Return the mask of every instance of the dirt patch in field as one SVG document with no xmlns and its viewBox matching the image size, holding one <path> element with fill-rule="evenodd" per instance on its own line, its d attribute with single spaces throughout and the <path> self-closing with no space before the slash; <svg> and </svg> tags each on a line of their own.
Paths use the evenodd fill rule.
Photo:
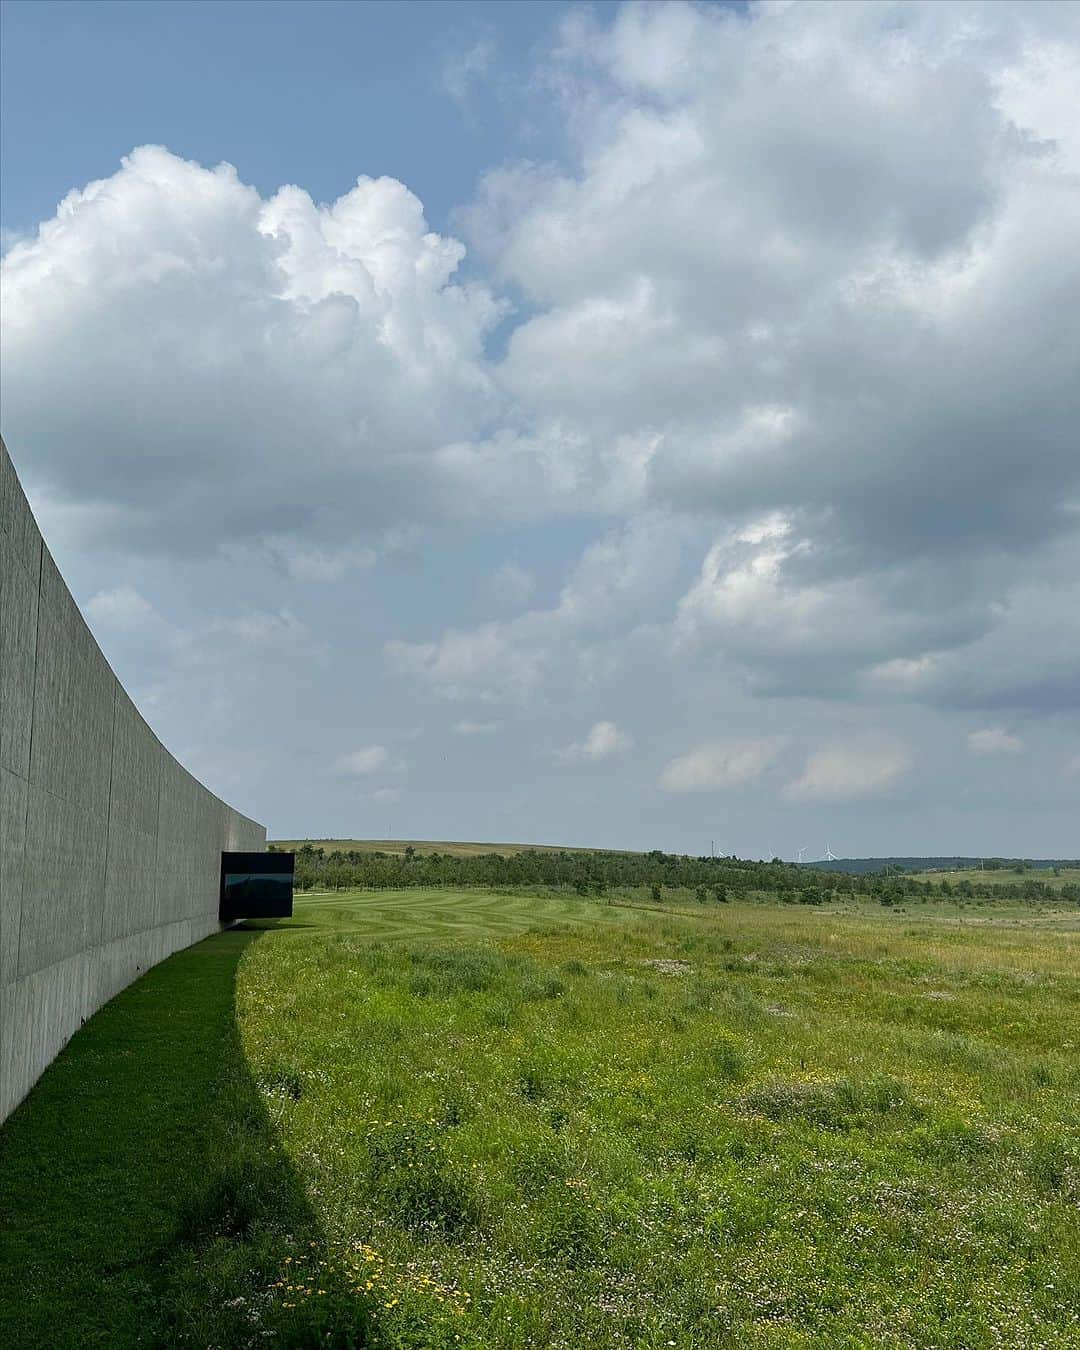
<svg viewBox="0 0 1080 1350">
<path fill-rule="evenodd" d="M 643 959 L 639 964 L 656 970 L 660 973 L 670 976 L 680 976 L 692 973 L 693 967 L 688 963 L 677 959 L 659 958 Z"/>
</svg>

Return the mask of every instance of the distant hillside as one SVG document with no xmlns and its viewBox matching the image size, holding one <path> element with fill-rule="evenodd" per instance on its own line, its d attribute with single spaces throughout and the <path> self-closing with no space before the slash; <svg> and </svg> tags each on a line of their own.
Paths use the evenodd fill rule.
<svg viewBox="0 0 1080 1350">
<path fill-rule="evenodd" d="M 296 853 L 295 886 L 300 890 L 520 887 L 571 888 L 579 894 L 600 896 L 620 888 L 648 888 L 655 903 L 672 890 L 687 893 L 700 903 L 722 903 L 737 896 L 775 896 L 783 903 L 821 904 L 835 894 L 880 896 L 882 904 L 894 905 L 898 897 L 924 899 L 933 894 L 1030 900 L 1051 899 L 1058 891 L 1063 899 L 1080 900 L 1080 872 L 1068 868 L 1036 869 L 1028 864 L 1018 869 L 987 865 L 986 870 L 913 871 L 898 865 L 951 860 L 902 858 L 887 871 L 889 859 L 837 860 L 839 870 L 831 871 L 779 861 L 767 862 L 725 857 L 675 855 L 656 850 L 645 852 L 554 848 L 481 842 L 323 839 L 278 841 L 273 847 L 287 847 Z"/>
<path fill-rule="evenodd" d="M 1077 868 L 1080 864 L 1079 860 L 1053 859 L 984 858 L 958 856 L 916 857 L 904 857 L 836 859 L 828 862 L 820 861 L 804 863 L 800 866 L 818 871 L 829 871 L 863 875 L 881 872 L 886 869 L 919 872 L 985 870 L 989 872 L 997 870 L 1017 870 L 1022 866 L 1032 870 L 1038 870 L 1062 867 Z"/>
<path fill-rule="evenodd" d="M 316 838 L 270 840 L 274 848 L 294 851 L 306 844 L 326 852 L 378 854 L 401 858 L 409 850 L 417 857 L 436 855 L 452 858 L 466 858 L 496 855 L 511 858 L 525 853 L 566 854 L 600 858 L 642 858 L 646 851 L 573 847 L 546 844 L 390 839 Z M 1080 860 L 1052 859 L 981 858 L 955 855 L 951 856 L 900 856 L 880 858 L 843 858 L 826 862 L 822 860 L 783 864 L 811 872 L 871 875 L 887 871 L 908 873 L 981 871 L 1017 873 L 1028 870 L 1043 870 L 1055 867 L 1080 869 Z M 670 858 L 691 856 L 671 854 Z"/>
<path fill-rule="evenodd" d="M 470 857 L 496 854 L 507 858 L 530 851 L 595 855 L 600 854 L 616 854 L 620 856 L 634 856 L 628 851 L 563 847 L 558 845 L 509 843 L 407 840 L 403 839 L 379 840 L 315 838 L 268 841 L 275 848 L 295 851 L 306 843 L 323 850 L 328 854 L 336 851 L 345 852 L 381 853 L 397 856 L 403 855 L 408 847 L 416 854 L 424 856 L 434 854 L 453 857 Z"/>
</svg>

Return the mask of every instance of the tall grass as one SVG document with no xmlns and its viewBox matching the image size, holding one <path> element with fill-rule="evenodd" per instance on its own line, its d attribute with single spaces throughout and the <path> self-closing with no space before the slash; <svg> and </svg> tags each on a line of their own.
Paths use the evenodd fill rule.
<svg viewBox="0 0 1080 1350">
<path fill-rule="evenodd" d="M 841 1347 L 1062 1347 L 1080 1344 L 1080 1056 L 1080 932 L 1074 915 L 981 910 L 975 922 L 953 910 L 917 917 L 865 907 L 846 914 L 770 904 L 678 905 L 676 913 L 538 898 L 413 894 L 302 901 L 293 931 L 270 932 L 243 950 L 235 980 L 235 1040 L 206 1102 L 214 1144 L 200 1155 L 200 1185 L 181 1207 L 147 1337 L 194 1345 Z"/>
</svg>

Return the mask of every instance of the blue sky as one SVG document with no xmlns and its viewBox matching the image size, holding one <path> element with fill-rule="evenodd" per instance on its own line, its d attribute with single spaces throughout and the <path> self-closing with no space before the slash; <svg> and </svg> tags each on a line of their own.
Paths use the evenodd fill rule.
<svg viewBox="0 0 1080 1350">
<path fill-rule="evenodd" d="M 110 660 L 163 740 L 216 791 L 268 824 L 273 834 L 493 839 L 706 850 L 711 840 L 740 854 L 1076 853 L 1080 812 L 1080 380 L 1080 148 L 1076 128 L 1080 9 L 1039 3 L 721 5 L 9 3 L 3 7 L 3 433 L 51 547 Z"/>
<path fill-rule="evenodd" d="M 533 104 L 526 121 L 516 88 L 531 77 L 534 52 L 553 35 L 565 6 L 540 0 L 518 0 L 517 4 L 300 0 L 272 3 L 190 0 L 175 4 L 49 0 L 6 0 L 4 11 L 3 89 L 4 227 L 14 231 L 37 227 L 73 185 L 110 174 L 135 144 L 158 143 L 207 165 L 225 159 L 243 168 L 244 178 L 266 195 L 284 183 L 299 182 L 318 200 L 333 200 L 352 185 L 358 172 L 399 177 L 421 197 L 433 228 L 447 229 L 451 210 L 469 198 L 482 171 L 533 143 L 548 150 L 558 128 L 539 126 Z M 453 87 L 463 91 L 459 104 L 449 95 Z"/>
</svg>

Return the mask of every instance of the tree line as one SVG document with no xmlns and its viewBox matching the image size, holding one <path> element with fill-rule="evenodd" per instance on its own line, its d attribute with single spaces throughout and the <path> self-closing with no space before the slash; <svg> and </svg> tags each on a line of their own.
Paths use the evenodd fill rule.
<svg viewBox="0 0 1080 1350">
<path fill-rule="evenodd" d="M 699 900 L 721 901 L 753 892 L 776 893 L 782 901 L 815 905 L 847 896 L 875 896 L 885 904 L 942 896 L 1034 900 L 1064 899 L 1080 901 L 1080 885 L 1070 882 L 1059 889 L 1032 877 L 1011 884 L 964 880 L 938 883 L 901 875 L 837 873 L 774 860 L 770 863 L 727 857 L 691 857 L 654 850 L 644 853 L 592 853 L 531 849 L 512 854 L 493 853 L 462 856 L 434 851 L 422 855 L 409 846 L 400 855 L 376 850 L 329 850 L 306 843 L 295 851 L 295 884 L 298 890 L 355 888 L 372 889 L 507 887 L 539 886 L 599 895 L 616 888 L 648 888 L 656 900 L 667 890 L 691 890 Z"/>
</svg>

